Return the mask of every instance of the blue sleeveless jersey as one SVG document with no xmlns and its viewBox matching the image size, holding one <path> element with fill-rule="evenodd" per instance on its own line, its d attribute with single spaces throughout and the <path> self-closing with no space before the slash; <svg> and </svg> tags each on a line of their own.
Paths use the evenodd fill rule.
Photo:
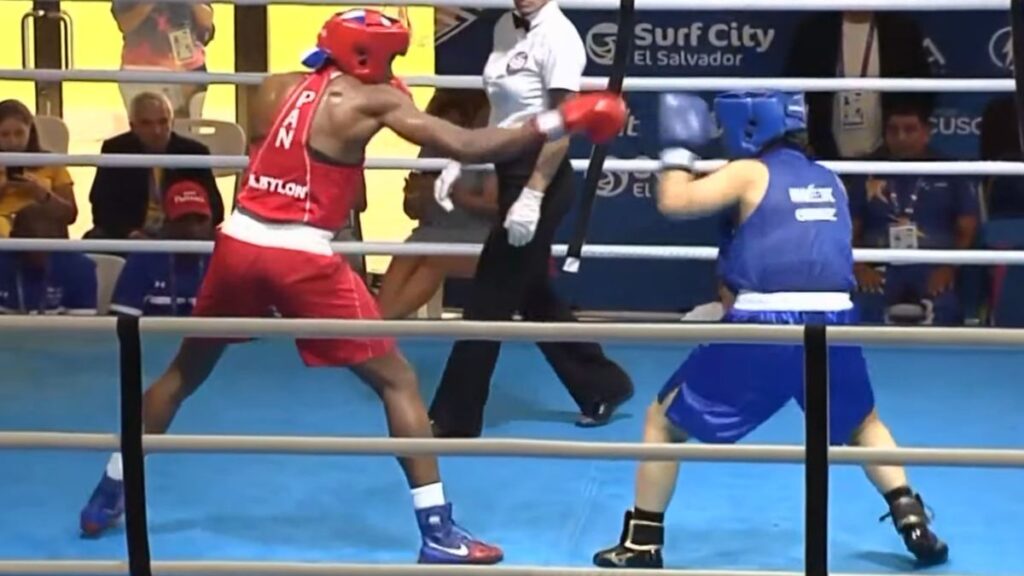
<svg viewBox="0 0 1024 576">
<path fill-rule="evenodd" d="M 855 288 L 852 251 L 852 227 L 845 187 L 834 172 L 808 159 L 801 151 L 783 146 L 770 151 L 759 158 L 769 169 L 770 178 L 768 189 L 759 206 L 721 244 L 719 271 L 727 287 L 735 293 L 742 291 L 761 293 L 788 292 L 850 292 Z"/>
</svg>

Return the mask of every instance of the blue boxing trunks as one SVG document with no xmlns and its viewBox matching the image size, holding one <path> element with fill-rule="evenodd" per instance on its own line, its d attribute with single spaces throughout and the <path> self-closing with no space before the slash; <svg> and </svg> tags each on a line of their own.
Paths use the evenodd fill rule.
<svg viewBox="0 0 1024 576">
<path fill-rule="evenodd" d="M 774 415 L 793 399 L 803 408 L 804 392 L 804 365 L 803 346 L 768 344 L 716 344 L 697 347 L 669 379 L 657 396 L 660 403 L 678 390 L 665 412 L 669 421 L 689 435 L 704 443 L 733 443 L 739 441 Z M 829 350 L 830 435 L 832 444 L 845 444 L 875 406 L 873 390 L 860 346 L 832 346 Z M 822 324 L 855 324 L 857 319 L 853 308 L 830 312 L 788 312 L 764 310 L 738 310 L 734 308 L 724 317 L 723 322 L 785 325 Z"/>
</svg>

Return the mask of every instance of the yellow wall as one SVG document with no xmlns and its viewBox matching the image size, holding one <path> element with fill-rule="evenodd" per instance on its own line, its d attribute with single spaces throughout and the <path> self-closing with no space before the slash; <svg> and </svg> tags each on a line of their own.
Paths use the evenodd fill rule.
<svg viewBox="0 0 1024 576">
<path fill-rule="evenodd" d="M 115 84 L 66 82 L 64 86 L 64 117 L 71 135 L 70 154 L 98 153 L 103 140 L 127 129 L 127 119 L 119 90 Z M 77 69 L 118 69 L 120 60 L 121 37 L 107 3 L 67 2 L 63 6 L 74 22 L 74 64 Z M 322 22 L 340 7 L 286 6 L 269 6 L 270 72 L 297 70 L 302 54 L 311 47 Z M 367 177 L 369 207 L 362 219 L 366 240 L 403 240 L 414 225 L 401 212 L 401 187 L 405 172 L 369 171 Z M 395 62 L 399 74 L 430 74 L 433 70 L 433 8 L 409 8 L 413 25 L 413 45 L 408 56 Z M 21 15 L 31 8 L 31 1 L 0 1 L 0 68 L 21 68 Z M 216 35 L 207 52 L 209 70 L 213 72 L 234 72 L 234 9 L 231 5 L 215 4 Z M 88 195 L 95 170 L 91 168 L 71 168 L 81 214 L 72 229 L 72 237 L 79 237 L 92 226 Z M 235 96 L 233 86 L 217 85 L 209 87 L 203 117 L 235 121 Z M 414 157 L 419 149 L 386 132 L 373 141 L 368 152 L 369 157 Z M 35 101 L 33 83 L 2 81 L 0 87 L 3 98 L 18 98 L 34 109 Z M 226 204 L 230 205 L 235 178 L 222 178 L 219 182 Z M 413 90 L 416 101 L 423 107 L 434 91 L 422 88 Z M 370 258 L 370 269 L 380 272 L 386 264 L 387 258 Z"/>
<path fill-rule="evenodd" d="M 18 69 L 22 67 L 21 25 L 21 16 L 32 8 L 32 1 L 0 1 L 0 67 Z M 0 85 L 0 99 L 15 98 L 20 100 L 33 109 L 35 104 L 34 85 L 30 82 L 16 82 L 2 81 Z"/>
</svg>

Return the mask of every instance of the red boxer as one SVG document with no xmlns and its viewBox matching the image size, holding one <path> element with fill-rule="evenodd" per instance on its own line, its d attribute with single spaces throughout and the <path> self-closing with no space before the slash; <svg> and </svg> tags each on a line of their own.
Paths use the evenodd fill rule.
<svg viewBox="0 0 1024 576">
<path fill-rule="evenodd" d="M 420 111 L 391 71 L 392 60 L 409 49 L 408 25 L 372 10 L 357 9 L 335 15 L 326 22 L 318 37 L 317 48 L 302 62 L 314 71 L 267 77 L 256 96 L 249 164 L 232 214 L 218 232 L 215 249 L 195 307 L 196 316 L 266 316 L 272 310 L 287 318 L 379 319 L 376 303 L 344 259 L 332 253 L 330 241 L 344 225 L 362 186 L 366 144 L 385 127 L 413 143 L 439 150 L 461 162 L 500 162 L 541 142 L 581 132 L 600 143 L 621 132 L 626 116 L 624 101 L 614 94 L 590 94 L 569 100 L 557 110 L 542 112 L 519 128 L 466 130 Z M 309 366 L 346 366 L 373 388 L 385 405 L 391 435 L 401 437 L 431 437 L 431 428 L 414 373 L 390 339 L 297 340 L 302 359 Z M 435 457 L 399 458 L 410 486 L 422 537 L 419 558 L 421 563 L 492 564 L 502 560 L 502 550 L 477 539 L 456 524 L 443 491 Z M 146 392 L 143 417 L 147 434 L 165 433 L 183 401 L 203 384 L 231 340 L 186 338 L 171 366 Z M 81 515 L 82 531 L 94 535 L 116 522 L 124 508 L 119 455 L 115 455 Z"/>
</svg>

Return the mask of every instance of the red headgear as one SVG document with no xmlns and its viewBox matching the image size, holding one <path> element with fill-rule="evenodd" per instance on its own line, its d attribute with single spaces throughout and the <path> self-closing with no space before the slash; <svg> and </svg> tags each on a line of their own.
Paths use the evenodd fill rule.
<svg viewBox="0 0 1024 576">
<path fill-rule="evenodd" d="M 409 28 L 406 23 L 370 9 L 356 9 L 333 15 L 323 26 L 318 36 L 317 48 L 303 59 L 304 66 L 317 69 L 330 61 L 341 71 L 358 79 L 363 82 L 372 84 L 388 82 L 391 77 L 391 62 L 396 55 L 407 53 L 410 42 Z"/>
</svg>

